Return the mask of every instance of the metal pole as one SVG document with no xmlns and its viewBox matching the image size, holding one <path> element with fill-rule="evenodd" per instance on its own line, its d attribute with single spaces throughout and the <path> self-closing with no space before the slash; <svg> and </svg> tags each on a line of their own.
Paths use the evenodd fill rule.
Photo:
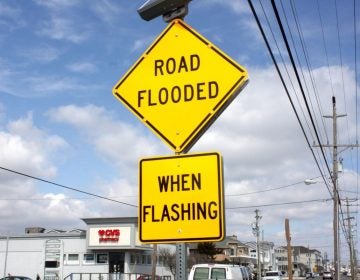
<svg viewBox="0 0 360 280">
<path fill-rule="evenodd" d="M 177 243 L 176 246 L 176 280 L 186 280 L 187 278 L 187 267 L 186 269 L 187 259 L 186 244 L 184 243 Z"/>
<path fill-rule="evenodd" d="M 7 266 L 8 250 L 9 238 L 9 233 L 6 238 L 6 248 L 4 262 L 4 268 L 3 277 L 5 278 L 7 275 L 6 276 Z"/>
<path fill-rule="evenodd" d="M 151 278 L 152 280 L 156 280 L 156 273 L 157 257 L 157 244 L 153 244 L 152 261 L 152 265 Z"/>
<path fill-rule="evenodd" d="M 261 216 L 259 216 L 259 210 L 257 209 L 255 210 L 256 216 L 255 215 L 256 220 L 256 224 L 255 228 L 256 230 L 256 234 L 257 252 L 257 280 L 261 280 L 261 271 L 260 248 L 260 244 L 259 237 L 260 233 L 259 224 L 259 218 L 260 220 Z"/>
</svg>

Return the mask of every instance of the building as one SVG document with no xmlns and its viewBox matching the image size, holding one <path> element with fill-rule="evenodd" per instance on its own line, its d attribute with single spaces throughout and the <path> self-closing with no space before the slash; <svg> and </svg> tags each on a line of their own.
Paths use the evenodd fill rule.
<svg viewBox="0 0 360 280">
<path fill-rule="evenodd" d="M 252 267 L 256 264 L 256 258 L 250 257 L 250 247 L 243 243 L 238 240 L 236 234 L 231 236 L 226 236 L 222 241 L 214 243 L 215 248 L 218 252 L 211 261 L 218 262 L 234 263 Z M 198 243 L 189 243 L 188 245 L 190 256 L 198 253 Z"/>
<path fill-rule="evenodd" d="M 25 234 L 9 236 L 0 236 L 0 273 L 26 276 L 35 279 L 37 274 L 44 280 L 72 279 L 91 279 L 91 273 L 96 274 L 96 280 L 118 279 L 120 274 L 129 276 L 129 280 L 136 279 L 141 274 L 151 274 L 152 263 L 151 258 L 153 250 L 152 246 L 140 243 L 138 239 L 137 217 L 125 217 L 123 218 L 96 218 L 82 219 L 87 226 L 86 230 L 80 229 L 74 229 L 67 231 L 53 229 L 49 230 L 42 228 L 26 228 Z M 171 278 L 171 273 L 160 263 L 157 268 L 156 275 L 165 275 Z"/>
<path fill-rule="evenodd" d="M 322 262 L 323 264 L 321 252 L 315 249 L 311 249 L 307 247 L 303 246 L 294 246 L 292 247 L 294 258 L 295 256 L 295 261 L 300 264 L 302 264 L 306 267 L 306 271 L 315 272 L 319 272 L 323 269 Z"/>
<path fill-rule="evenodd" d="M 264 271 L 274 270 L 278 270 L 278 264 L 275 255 L 274 243 L 273 242 L 265 241 L 261 241 L 259 242 L 260 250 L 260 256 L 261 270 Z M 257 259 L 258 256 L 257 251 L 257 246 L 256 242 L 246 242 L 245 244 L 249 246 L 250 248 L 250 256 L 253 258 Z"/>
<path fill-rule="evenodd" d="M 305 276 L 306 272 L 319 272 L 323 270 L 322 263 L 322 258 L 321 254 L 318 250 L 314 249 L 310 249 L 304 246 L 291 246 L 292 266 L 293 276 Z M 287 248 L 282 246 L 275 248 L 275 256 L 277 260 L 279 269 L 280 270 L 287 274 L 288 270 L 288 263 Z"/>
</svg>

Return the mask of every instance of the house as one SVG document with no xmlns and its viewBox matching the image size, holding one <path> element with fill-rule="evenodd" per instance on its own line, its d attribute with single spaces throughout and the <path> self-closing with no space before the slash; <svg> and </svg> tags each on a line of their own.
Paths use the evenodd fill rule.
<svg viewBox="0 0 360 280">
<path fill-rule="evenodd" d="M 274 244 L 273 242 L 265 241 L 260 241 L 259 243 L 260 249 L 260 253 L 261 271 L 266 270 L 264 271 L 273 270 L 278 270 L 278 265 L 275 257 Z M 250 247 L 250 256 L 253 258 L 257 259 L 258 254 L 257 253 L 257 246 L 256 242 L 246 242 L 245 244 Z"/>
<path fill-rule="evenodd" d="M 247 266 L 253 266 L 256 262 L 256 258 L 250 257 L 250 247 L 243 243 L 238 240 L 236 235 L 231 236 L 226 236 L 222 241 L 214 243 L 215 247 L 218 251 L 213 260 L 211 261 L 217 262 L 221 262 L 241 264 Z M 199 253 L 198 250 L 198 243 L 189 243 L 188 246 L 190 256 L 193 256 Z"/>
<path fill-rule="evenodd" d="M 304 246 L 291 246 L 291 256 L 293 275 L 296 276 L 305 276 L 305 272 L 319 272 L 323 270 L 321 253 L 315 249 L 310 249 Z M 288 270 L 288 264 L 287 247 L 283 246 L 275 248 L 275 257 L 277 260 L 278 265 L 278 269 L 282 271 L 287 274 Z"/>
</svg>

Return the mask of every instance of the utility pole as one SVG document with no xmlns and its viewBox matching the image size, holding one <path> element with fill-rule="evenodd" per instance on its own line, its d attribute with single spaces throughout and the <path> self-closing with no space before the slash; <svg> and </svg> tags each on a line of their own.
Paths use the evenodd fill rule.
<svg viewBox="0 0 360 280">
<path fill-rule="evenodd" d="M 261 216 L 259 216 L 259 211 L 257 208 L 255 211 L 255 217 L 256 221 L 255 225 L 255 229 L 254 229 L 256 236 L 257 254 L 257 280 L 261 280 L 261 264 L 260 255 L 261 257 L 260 248 L 260 232 L 259 221 L 261 218 Z"/>
<path fill-rule="evenodd" d="M 285 219 L 285 230 L 287 245 L 287 249 L 288 267 L 288 279 L 291 280 L 293 279 L 292 266 L 292 260 L 291 243 L 290 229 L 289 224 L 289 219 Z"/>
<path fill-rule="evenodd" d="M 333 221 L 334 253 L 335 278 L 335 280 L 340 280 L 339 252 L 339 241 L 338 237 L 339 233 L 339 223 L 338 219 L 339 213 L 339 197 L 337 185 L 338 173 L 338 152 L 337 147 L 338 149 L 337 138 L 337 118 L 345 116 L 346 115 L 337 115 L 336 110 L 336 100 L 334 96 L 332 98 L 333 112 L 333 116 L 323 116 L 326 118 L 333 118 L 333 145 L 328 146 L 333 148 L 333 169 L 332 173 L 333 193 Z M 323 147 L 327 147 L 324 144 Z"/>
<path fill-rule="evenodd" d="M 337 143 L 337 118 L 346 116 L 346 114 L 337 115 L 336 110 L 336 100 L 334 95 L 332 98 L 333 114 L 330 116 L 322 116 L 328 118 L 333 118 L 333 144 L 324 144 L 320 146 L 323 147 L 329 147 L 333 148 L 333 166 L 332 170 L 331 179 L 333 186 L 333 235 L 334 243 L 333 241 L 334 257 L 335 274 L 334 280 L 340 280 L 340 258 L 339 235 L 339 206 L 340 200 L 337 183 L 338 179 L 338 148 L 341 147 L 349 148 L 352 147 L 359 147 L 359 144 L 351 145 L 342 145 Z M 321 147 L 318 145 L 314 145 L 314 147 Z"/>
<path fill-rule="evenodd" d="M 348 239 L 350 256 L 350 260 L 351 276 L 351 280 L 355 280 L 355 273 L 354 250 L 353 241 L 351 229 L 352 228 L 351 221 L 354 217 L 350 217 L 349 214 L 349 202 L 347 197 L 346 201 L 347 211 L 347 218 L 346 218 L 348 226 Z"/>
</svg>

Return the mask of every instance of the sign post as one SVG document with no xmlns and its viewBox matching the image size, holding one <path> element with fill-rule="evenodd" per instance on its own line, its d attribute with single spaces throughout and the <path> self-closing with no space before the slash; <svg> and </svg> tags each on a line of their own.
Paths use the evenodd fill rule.
<svg viewBox="0 0 360 280">
<path fill-rule="evenodd" d="M 117 83 L 113 89 L 114 96 L 132 112 L 176 153 L 176 156 L 140 160 L 139 169 L 139 240 L 145 243 L 177 243 L 177 280 L 186 280 L 186 242 L 221 241 L 225 236 L 222 159 L 220 155 L 215 153 L 185 155 L 208 128 L 236 97 L 249 81 L 247 71 L 182 20 L 178 18 L 172 21 L 131 68 Z M 168 4 L 173 2 L 147 1 L 139 11 L 143 18 L 152 17 L 155 9 L 152 4 Z M 172 10 L 165 18 L 171 19 L 177 13 Z M 188 1 L 185 2 L 186 13 Z M 151 12 L 150 16 L 146 13 Z"/>
</svg>

